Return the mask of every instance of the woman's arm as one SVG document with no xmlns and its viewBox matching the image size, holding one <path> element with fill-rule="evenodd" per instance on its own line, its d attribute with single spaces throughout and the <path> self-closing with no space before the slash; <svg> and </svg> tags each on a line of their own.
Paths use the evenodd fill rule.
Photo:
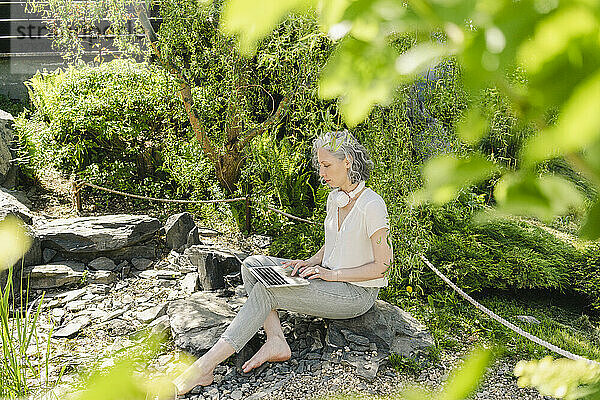
<svg viewBox="0 0 600 400">
<path fill-rule="evenodd" d="M 321 264 L 323 259 L 325 247 L 325 245 L 323 245 L 319 251 L 314 255 L 305 261 L 308 263 L 308 266 L 312 266 L 319 265 Z"/>
<path fill-rule="evenodd" d="M 349 268 L 343 268 L 335 270 L 331 270 L 324 268 L 318 268 L 319 273 L 315 272 L 314 268 L 308 268 L 303 270 L 300 275 L 309 279 L 320 278 L 324 280 L 331 281 L 358 282 L 382 277 L 393 261 L 393 252 L 388 243 L 388 238 L 389 230 L 386 228 L 381 228 L 371 235 L 371 244 L 373 249 L 374 261 L 357 267 Z"/>
</svg>

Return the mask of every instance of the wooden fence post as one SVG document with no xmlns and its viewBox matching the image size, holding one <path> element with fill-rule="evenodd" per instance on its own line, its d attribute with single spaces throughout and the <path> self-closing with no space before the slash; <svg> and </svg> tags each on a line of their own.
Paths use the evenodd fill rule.
<svg viewBox="0 0 600 400">
<path fill-rule="evenodd" d="M 73 174 L 71 178 L 72 184 L 72 190 L 73 202 L 74 208 L 77 214 L 77 215 L 81 215 L 82 210 L 81 191 L 82 186 L 80 184 L 77 179 Z"/>
<path fill-rule="evenodd" d="M 250 203 L 250 199 L 247 195 L 246 198 L 245 202 L 246 210 L 246 216 L 245 220 L 246 224 L 246 229 L 248 236 L 251 232 L 251 214 Z"/>
</svg>

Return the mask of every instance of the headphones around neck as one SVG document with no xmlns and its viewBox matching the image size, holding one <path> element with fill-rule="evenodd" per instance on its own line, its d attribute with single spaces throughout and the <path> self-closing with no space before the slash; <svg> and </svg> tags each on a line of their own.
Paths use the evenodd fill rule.
<svg viewBox="0 0 600 400">
<path fill-rule="evenodd" d="M 360 181 L 355 189 L 347 193 L 343 191 L 338 188 L 337 190 L 338 192 L 335 199 L 338 208 L 345 207 L 349 203 L 351 199 L 354 199 L 357 194 L 365 187 L 365 181 Z"/>
</svg>

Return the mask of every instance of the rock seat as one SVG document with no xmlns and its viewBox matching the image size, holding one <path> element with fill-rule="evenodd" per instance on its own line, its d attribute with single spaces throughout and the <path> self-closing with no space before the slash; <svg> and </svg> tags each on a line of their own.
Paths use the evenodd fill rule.
<svg viewBox="0 0 600 400">
<path fill-rule="evenodd" d="M 374 379 L 379 366 L 390 354 L 397 354 L 407 357 L 414 357 L 418 352 L 423 351 L 435 344 L 432 336 L 424 325 L 419 322 L 407 312 L 394 305 L 378 299 L 371 309 L 361 316 L 349 319 L 335 320 L 327 320 L 327 330 L 325 341 L 328 346 L 333 349 L 344 349 L 340 359 L 356 367 L 357 374 L 368 379 Z M 363 354 L 370 354 L 367 360 Z"/>
<path fill-rule="evenodd" d="M 282 325 L 292 351 L 292 358 L 300 359 L 309 371 L 311 366 L 324 361 L 343 362 L 354 366 L 358 375 L 366 379 L 374 379 L 380 366 L 392 353 L 412 358 L 418 353 L 435 344 L 433 338 L 426 328 L 408 313 L 395 306 L 378 299 L 373 307 L 364 314 L 356 318 L 341 320 L 324 320 L 299 314 L 281 312 Z M 245 298 L 239 295 L 228 299 L 223 298 L 214 292 L 197 292 L 186 299 L 173 302 L 169 305 L 167 312 L 176 346 L 198 356 L 207 351 L 218 339 L 235 315 L 236 304 L 243 304 Z M 257 350 L 257 340 L 252 340 L 239 354 L 249 357 Z M 241 364 L 244 360 L 236 360 L 236 364 Z"/>
</svg>

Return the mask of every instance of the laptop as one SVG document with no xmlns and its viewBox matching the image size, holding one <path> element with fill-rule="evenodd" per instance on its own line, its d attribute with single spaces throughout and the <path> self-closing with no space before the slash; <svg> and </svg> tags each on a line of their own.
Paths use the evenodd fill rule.
<svg viewBox="0 0 600 400">
<path fill-rule="evenodd" d="M 281 287 L 288 287 L 309 285 L 309 281 L 307 279 L 296 276 L 291 276 L 292 268 L 285 268 L 273 261 L 273 265 L 264 265 L 257 267 L 251 267 L 247 269 L 255 276 L 257 280 L 264 284 L 266 288 Z"/>
</svg>

